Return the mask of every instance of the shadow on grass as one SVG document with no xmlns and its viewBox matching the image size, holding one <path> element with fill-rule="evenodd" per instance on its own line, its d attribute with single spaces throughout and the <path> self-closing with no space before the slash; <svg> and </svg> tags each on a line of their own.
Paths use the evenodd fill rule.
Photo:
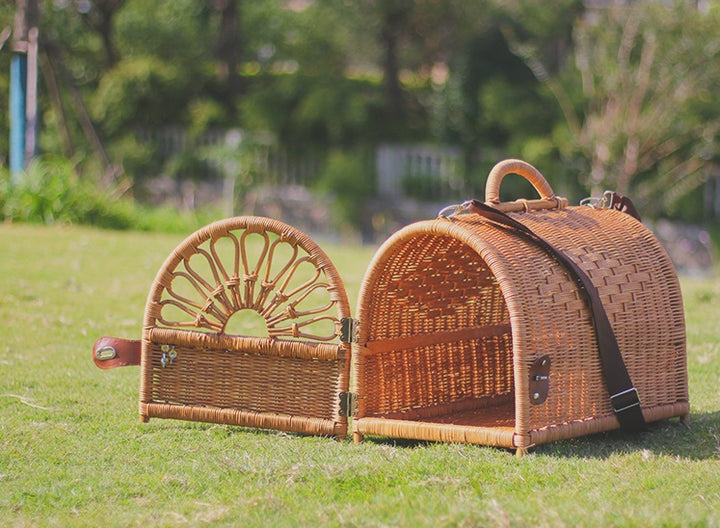
<svg viewBox="0 0 720 528">
<path fill-rule="evenodd" d="M 613 456 L 644 452 L 690 460 L 720 459 L 720 411 L 715 412 L 691 414 L 689 425 L 683 425 L 676 419 L 664 420 L 648 424 L 647 430 L 640 433 L 630 434 L 617 430 L 539 445 L 531 449 L 530 455 L 541 456 L 594 459 L 605 459 Z M 167 432 L 168 428 L 177 432 L 189 429 L 205 431 L 219 438 L 244 434 L 259 436 L 307 438 L 319 438 L 313 435 L 290 433 L 268 429 L 261 429 L 197 422 L 180 422 L 173 420 L 153 420 L 158 430 Z M 375 436 L 366 436 L 363 442 L 379 446 L 390 446 L 402 449 L 415 449 L 440 444 L 440 442 Z M 511 454 L 513 450 L 491 447 Z M 350 437 L 338 443 L 351 443 Z M 336 441 L 329 437 L 321 439 L 330 442 Z M 477 448 L 488 449 L 486 445 Z"/>
<path fill-rule="evenodd" d="M 720 459 L 720 411 L 710 413 L 692 414 L 688 425 L 679 424 L 677 420 L 665 420 L 649 424 L 646 431 L 635 434 L 629 434 L 618 430 L 546 444 L 533 449 L 536 455 L 602 459 L 635 452 L 645 452 L 691 460 Z"/>
<path fill-rule="evenodd" d="M 689 425 L 684 425 L 673 419 L 650 423 L 646 431 L 634 435 L 617 430 L 539 445 L 530 450 L 530 454 L 538 456 L 597 459 L 605 459 L 615 456 L 643 452 L 692 460 L 720 459 L 720 411 L 711 413 L 692 414 Z M 382 437 L 366 437 L 364 441 L 380 445 L 390 445 L 400 448 L 415 449 L 435 444 L 437 442 L 405 439 L 397 439 Z"/>
</svg>

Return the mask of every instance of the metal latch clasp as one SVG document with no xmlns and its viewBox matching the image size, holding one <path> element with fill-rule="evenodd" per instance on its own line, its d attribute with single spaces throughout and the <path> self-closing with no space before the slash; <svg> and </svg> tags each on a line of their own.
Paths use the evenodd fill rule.
<svg viewBox="0 0 720 528">
<path fill-rule="evenodd" d="M 171 365 L 176 358 L 177 357 L 177 353 L 174 346 L 163 344 L 161 347 L 162 355 L 160 361 L 161 366 L 164 368 Z"/>
<path fill-rule="evenodd" d="M 530 402 L 537 405 L 545 402 L 548 396 L 549 388 L 549 379 L 551 362 L 549 355 L 544 355 L 536 360 L 530 367 L 529 378 L 529 388 Z"/>
</svg>

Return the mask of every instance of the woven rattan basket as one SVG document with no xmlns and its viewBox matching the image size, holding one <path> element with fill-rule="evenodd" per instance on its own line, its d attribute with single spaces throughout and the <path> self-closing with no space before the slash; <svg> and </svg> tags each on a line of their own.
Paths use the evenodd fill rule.
<svg viewBox="0 0 720 528">
<path fill-rule="evenodd" d="M 473 207 L 458 207 L 460 214 L 412 224 L 397 232 L 380 247 L 368 269 L 361 288 L 355 319 L 351 319 L 345 291 L 336 269 L 319 247 L 304 234 L 278 221 L 242 216 L 206 226 L 179 245 L 159 271 L 148 296 L 142 341 L 100 338 L 92 352 L 99 367 L 141 364 L 140 414 L 143 420 L 153 417 L 214 422 L 345 437 L 350 414 L 354 439 L 359 442 L 364 435 L 483 444 L 525 450 L 535 444 L 613 429 L 620 424 L 598 353 L 599 337 L 585 290 L 567 265 L 531 240 L 474 212 Z M 673 265 L 655 237 L 634 216 L 613 208 L 594 206 L 566 207 L 567 200 L 556 197 L 542 175 L 524 162 L 507 160 L 494 168 L 487 182 L 486 202 L 547 241 L 585 273 L 596 289 L 637 395 L 645 421 L 689 416 L 682 298 Z M 501 179 L 512 172 L 525 177 L 536 187 L 541 199 L 498 203 Z M 261 315 L 264 337 L 231 330 L 230 321 L 247 312 Z"/>
</svg>

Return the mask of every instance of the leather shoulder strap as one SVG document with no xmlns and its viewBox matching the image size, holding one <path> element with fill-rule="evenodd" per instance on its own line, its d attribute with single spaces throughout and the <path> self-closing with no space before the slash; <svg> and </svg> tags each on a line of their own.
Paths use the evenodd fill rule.
<svg viewBox="0 0 720 528">
<path fill-rule="evenodd" d="M 598 351 L 606 387 L 610 397 L 611 405 L 622 428 L 629 431 L 638 431 L 644 429 L 645 421 L 641 411 L 639 396 L 629 376 L 613 330 L 604 308 L 597 289 L 583 270 L 565 254 L 521 223 L 504 213 L 477 200 L 472 200 L 469 206 L 470 210 L 492 223 L 510 230 L 535 244 L 566 268 L 585 294 L 591 312 L 598 345 Z"/>
</svg>

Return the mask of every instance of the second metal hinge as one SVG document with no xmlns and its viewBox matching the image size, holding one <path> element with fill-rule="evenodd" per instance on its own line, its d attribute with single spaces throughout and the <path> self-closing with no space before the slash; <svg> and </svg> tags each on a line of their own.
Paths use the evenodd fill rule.
<svg viewBox="0 0 720 528">
<path fill-rule="evenodd" d="M 341 333 L 340 338 L 343 343 L 354 343 L 358 342 L 358 320 L 348 317 L 341 319 Z"/>
<path fill-rule="evenodd" d="M 357 394 L 350 392 L 342 392 L 339 394 L 340 402 L 340 416 L 344 416 L 351 417 L 356 416 L 357 412 Z"/>
</svg>

